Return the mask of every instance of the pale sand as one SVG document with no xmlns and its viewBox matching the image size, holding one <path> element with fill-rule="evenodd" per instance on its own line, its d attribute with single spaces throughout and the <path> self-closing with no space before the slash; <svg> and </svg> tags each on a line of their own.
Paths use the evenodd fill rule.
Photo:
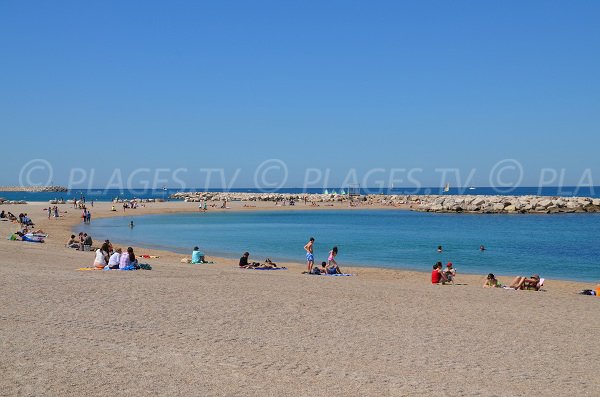
<svg viewBox="0 0 600 397">
<path fill-rule="evenodd" d="M 68 205 L 59 206 L 69 212 L 65 218 L 47 220 L 42 203 L 0 207 L 16 214 L 26 211 L 50 236 L 44 245 L 3 240 L 16 226 L 0 221 L 0 347 L 0 395 L 158 395 L 229 396 L 252 395 L 328 396 L 473 395 L 489 396 L 536 395 L 600 395 L 600 348 L 597 339 L 600 298 L 576 295 L 577 290 L 594 286 L 547 279 L 545 292 L 482 290 L 483 277 L 460 275 L 461 286 L 431 286 L 428 273 L 375 269 L 351 268 L 356 277 L 336 278 L 300 275 L 301 264 L 287 264 L 291 270 L 270 272 L 236 269 L 234 261 L 216 258 L 217 265 L 190 265 L 180 263 L 181 255 L 141 249 L 137 253 L 159 253 L 162 258 L 146 260 L 154 267 L 152 271 L 123 272 L 75 271 L 78 267 L 91 265 L 94 255 L 63 248 L 71 229 L 81 213 Z M 126 212 L 131 214 L 197 211 L 197 203 L 159 203 Z M 92 217 L 123 215 L 109 212 L 110 203 L 96 203 Z"/>
</svg>

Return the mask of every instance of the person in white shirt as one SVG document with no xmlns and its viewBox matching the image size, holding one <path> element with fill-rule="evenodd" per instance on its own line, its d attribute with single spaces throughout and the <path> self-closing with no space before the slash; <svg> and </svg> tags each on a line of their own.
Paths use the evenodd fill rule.
<svg viewBox="0 0 600 397">
<path fill-rule="evenodd" d="M 109 248 L 107 243 L 104 243 L 100 248 L 96 250 L 96 256 L 94 262 L 94 267 L 99 268 L 103 268 L 107 265 L 109 257 Z"/>
<path fill-rule="evenodd" d="M 110 257 L 109 260 L 108 265 L 110 269 L 119 269 L 120 257 L 122 253 L 122 249 L 118 247 Z"/>
</svg>

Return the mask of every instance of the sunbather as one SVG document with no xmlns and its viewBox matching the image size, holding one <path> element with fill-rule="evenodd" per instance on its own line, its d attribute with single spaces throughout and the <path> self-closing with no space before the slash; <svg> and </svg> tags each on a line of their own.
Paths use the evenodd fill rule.
<svg viewBox="0 0 600 397">
<path fill-rule="evenodd" d="M 540 276 L 536 274 L 531 276 L 531 278 L 527 278 L 522 276 L 517 276 L 510 285 L 509 288 L 512 288 L 516 290 L 520 289 L 523 290 L 534 290 L 538 291 L 541 287 L 540 282 Z"/>
<path fill-rule="evenodd" d="M 501 283 L 495 278 L 494 274 L 490 273 L 487 277 L 485 282 L 483 286 L 483 288 L 498 288 L 502 287 Z"/>
<path fill-rule="evenodd" d="M 327 268 L 327 273 L 330 274 L 340 274 L 342 273 L 335 259 L 338 253 L 338 249 L 335 245 L 329 253 Z"/>
</svg>

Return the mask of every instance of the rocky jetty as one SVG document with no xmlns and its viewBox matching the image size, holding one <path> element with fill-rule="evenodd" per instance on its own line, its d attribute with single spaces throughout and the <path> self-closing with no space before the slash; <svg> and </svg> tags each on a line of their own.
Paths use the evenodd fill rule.
<svg viewBox="0 0 600 397">
<path fill-rule="evenodd" d="M 0 186 L 0 191 L 9 192 L 30 192 L 34 193 L 43 192 L 68 192 L 68 188 L 61 186 Z"/>
<path fill-rule="evenodd" d="M 232 193 L 210 192 L 178 192 L 169 197 L 173 199 L 179 199 L 189 202 L 201 202 L 205 200 L 209 202 L 238 201 L 248 202 L 259 201 L 285 201 L 294 200 L 300 202 L 305 200 L 309 203 L 346 203 L 350 205 L 396 207 L 410 209 L 415 211 L 443 213 L 469 213 L 492 214 L 505 213 L 514 214 L 537 213 L 542 214 L 565 213 L 581 213 L 600 212 L 600 199 L 585 197 L 516 196 L 446 195 L 369 195 L 357 197 L 335 194 L 287 194 L 265 193 Z"/>
</svg>

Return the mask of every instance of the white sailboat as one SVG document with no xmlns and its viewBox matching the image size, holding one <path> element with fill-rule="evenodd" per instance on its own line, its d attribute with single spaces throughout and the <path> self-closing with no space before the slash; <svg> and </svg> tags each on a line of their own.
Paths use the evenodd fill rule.
<svg viewBox="0 0 600 397">
<path fill-rule="evenodd" d="M 446 184 L 443 191 L 446 193 L 447 192 L 449 192 L 450 186 L 449 182 L 448 184 L 447 182 Z"/>
</svg>

